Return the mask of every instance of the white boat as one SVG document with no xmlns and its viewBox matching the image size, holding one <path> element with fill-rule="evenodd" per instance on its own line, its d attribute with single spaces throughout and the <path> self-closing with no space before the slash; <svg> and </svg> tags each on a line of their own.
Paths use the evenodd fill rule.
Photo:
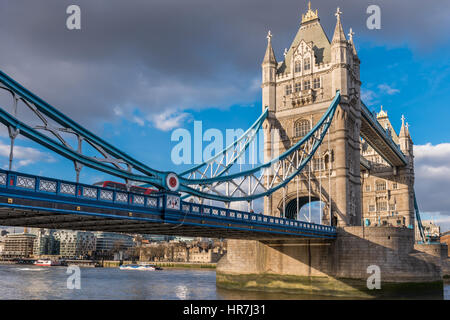
<svg viewBox="0 0 450 320">
<path fill-rule="evenodd" d="M 40 259 L 36 261 L 35 260 L 34 265 L 39 266 L 59 266 L 62 264 L 57 260 L 44 259 Z"/>
<path fill-rule="evenodd" d="M 125 264 L 127 265 L 122 265 L 118 268 L 121 270 L 133 270 L 150 271 L 161 270 L 163 269 L 155 265 L 151 265 L 147 264 L 148 265 L 130 264 Z"/>
</svg>

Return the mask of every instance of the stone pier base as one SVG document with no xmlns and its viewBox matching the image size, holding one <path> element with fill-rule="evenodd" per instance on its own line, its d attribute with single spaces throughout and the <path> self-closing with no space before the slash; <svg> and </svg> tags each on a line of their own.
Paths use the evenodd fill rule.
<svg viewBox="0 0 450 320">
<path fill-rule="evenodd" d="M 443 290 L 442 273 L 443 249 L 438 245 L 414 245 L 413 230 L 390 227 L 345 227 L 338 230 L 337 240 L 261 241 L 229 240 L 227 254 L 218 262 L 216 281 L 219 287 L 233 289 L 275 291 L 344 297 L 402 296 L 406 293 L 416 292 L 442 294 Z M 368 290 L 367 281 L 373 271 L 368 270 L 369 265 L 380 267 L 381 289 Z"/>
</svg>

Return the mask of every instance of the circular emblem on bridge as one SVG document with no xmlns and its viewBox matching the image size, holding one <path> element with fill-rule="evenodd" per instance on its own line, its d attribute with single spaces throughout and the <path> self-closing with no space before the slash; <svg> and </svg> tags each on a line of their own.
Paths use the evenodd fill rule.
<svg viewBox="0 0 450 320">
<path fill-rule="evenodd" d="M 174 173 L 169 173 L 166 177 L 166 184 L 169 190 L 172 191 L 177 191 L 179 187 L 179 181 L 178 176 Z"/>
</svg>

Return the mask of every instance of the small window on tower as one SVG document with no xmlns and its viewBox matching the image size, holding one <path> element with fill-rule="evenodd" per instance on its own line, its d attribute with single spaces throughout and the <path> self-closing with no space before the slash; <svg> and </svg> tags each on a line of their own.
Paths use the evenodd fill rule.
<svg viewBox="0 0 450 320">
<path fill-rule="evenodd" d="M 313 88 L 316 89 L 320 88 L 320 78 L 315 78 L 313 81 Z"/>
<path fill-rule="evenodd" d="M 311 88 L 310 85 L 310 80 L 305 80 L 303 84 L 304 90 L 309 90 Z"/>
<path fill-rule="evenodd" d="M 377 207 L 378 211 L 387 211 L 387 202 L 383 201 L 379 202 L 377 202 Z"/>
<path fill-rule="evenodd" d="M 295 63 L 294 72 L 296 73 L 301 72 L 301 61 L 296 61 Z"/>
<path fill-rule="evenodd" d="M 310 58 L 306 58 L 304 61 L 304 68 L 305 72 L 306 70 L 310 70 L 311 65 L 310 60 Z"/>
<path fill-rule="evenodd" d="M 377 181 L 376 184 L 376 191 L 385 191 L 386 189 L 386 182 L 384 181 Z"/>
<path fill-rule="evenodd" d="M 290 85 L 286 85 L 285 90 L 286 95 L 290 95 L 292 92 L 292 85 L 288 84 Z"/>
<path fill-rule="evenodd" d="M 307 120 L 301 120 L 297 122 L 296 122 L 294 126 L 294 133 L 296 137 L 302 137 L 306 135 L 310 130 L 310 122 Z"/>
</svg>

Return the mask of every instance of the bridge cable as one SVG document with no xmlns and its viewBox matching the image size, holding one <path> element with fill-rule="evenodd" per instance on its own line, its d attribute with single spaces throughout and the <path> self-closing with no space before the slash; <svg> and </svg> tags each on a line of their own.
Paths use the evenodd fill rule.
<svg viewBox="0 0 450 320">
<path fill-rule="evenodd" d="M 321 151 L 322 143 L 321 143 L 319 147 L 319 192 L 320 196 L 319 197 L 320 201 L 319 205 L 320 209 L 319 214 L 319 222 L 321 225 L 322 221 L 322 156 L 323 156 Z"/>
<path fill-rule="evenodd" d="M 329 128 L 327 133 L 328 147 L 328 191 L 328 198 L 329 204 L 328 202 L 329 216 L 329 220 L 330 226 L 332 225 L 332 221 L 331 216 L 332 212 L 331 207 L 332 207 L 331 198 L 331 158 L 330 139 L 330 128 Z"/>
</svg>

